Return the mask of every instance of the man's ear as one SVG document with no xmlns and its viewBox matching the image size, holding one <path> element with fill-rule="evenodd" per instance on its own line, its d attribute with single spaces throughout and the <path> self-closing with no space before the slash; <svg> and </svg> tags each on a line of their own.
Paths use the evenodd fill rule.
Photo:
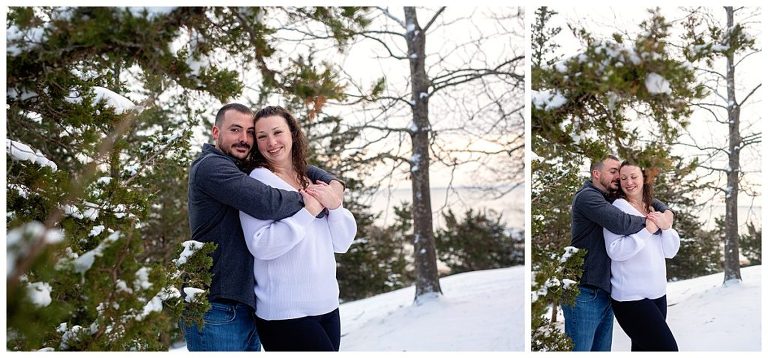
<svg viewBox="0 0 768 358">
<path fill-rule="evenodd" d="M 219 129 L 218 127 L 214 125 L 212 128 L 212 134 L 214 142 L 215 144 L 218 140 L 219 134 Z"/>
</svg>

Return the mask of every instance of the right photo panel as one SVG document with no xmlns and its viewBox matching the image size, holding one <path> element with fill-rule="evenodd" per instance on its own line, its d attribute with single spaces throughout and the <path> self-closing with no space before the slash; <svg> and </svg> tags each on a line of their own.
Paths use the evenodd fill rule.
<svg viewBox="0 0 768 358">
<path fill-rule="evenodd" d="M 761 351 L 762 166 L 763 72 L 766 61 L 761 47 L 763 9 L 756 7 L 646 7 L 540 7 L 531 12 L 531 351 Z"/>
</svg>

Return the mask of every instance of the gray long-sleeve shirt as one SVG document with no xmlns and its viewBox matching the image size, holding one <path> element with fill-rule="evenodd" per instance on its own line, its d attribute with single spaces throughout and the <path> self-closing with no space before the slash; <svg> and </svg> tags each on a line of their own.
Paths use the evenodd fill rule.
<svg viewBox="0 0 768 358">
<path fill-rule="evenodd" d="M 246 246 L 239 217 L 239 211 L 243 211 L 256 218 L 264 220 L 280 220 L 291 216 L 303 208 L 303 199 L 299 193 L 272 188 L 252 178 L 238 168 L 235 159 L 223 153 L 210 144 L 204 144 L 202 152 L 190 168 L 188 187 L 188 213 L 192 240 L 217 243 L 218 247 L 212 254 L 213 264 L 211 271 L 213 275 L 208 300 L 225 299 L 244 303 L 255 309 L 253 265 L 253 258 Z M 312 181 L 319 180 L 329 182 L 336 178 L 321 169 L 310 166 L 307 174 Z"/>
<path fill-rule="evenodd" d="M 603 233 L 603 228 L 620 235 L 628 235 L 636 233 L 645 228 L 645 218 L 628 214 L 615 207 L 607 200 L 606 195 L 594 186 L 587 180 L 584 185 L 575 195 L 572 204 L 572 223 L 571 230 L 572 236 L 571 245 L 578 248 L 587 250 L 580 285 L 593 286 L 611 293 L 610 272 L 611 261 L 606 252 Z M 654 199 L 653 206 L 657 211 L 665 212 L 669 208 L 659 201 Z"/>
</svg>

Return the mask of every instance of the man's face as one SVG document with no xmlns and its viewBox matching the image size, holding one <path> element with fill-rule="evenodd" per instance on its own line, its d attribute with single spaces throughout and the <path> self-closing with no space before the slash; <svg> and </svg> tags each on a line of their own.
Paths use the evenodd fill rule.
<svg viewBox="0 0 768 358">
<path fill-rule="evenodd" d="M 616 160 L 609 158 L 605 160 L 604 159 L 602 169 L 598 171 L 598 175 L 597 179 L 602 186 L 604 188 L 608 191 L 614 191 L 618 190 L 619 180 L 620 176 L 619 171 L 620 162 Z"/>
<path fill-rule="evenodd" d="M 254 123 L 252 115 L 239 112 L 235 110 L 228 110 L 224 115 L 223 119 L 220 126 L 214 126 L 212 132 L 216 147 L 224 153 L 232 157 L 242 160 L 246 158 L 254 142 Z"/>
</svg>

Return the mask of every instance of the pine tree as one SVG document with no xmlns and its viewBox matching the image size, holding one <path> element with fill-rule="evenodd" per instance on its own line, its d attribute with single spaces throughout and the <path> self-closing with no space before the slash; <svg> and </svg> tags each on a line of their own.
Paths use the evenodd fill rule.
<svg viewBox="0 0 768 358">
<path fill-rule="evenodd" d="M 496 214 L 493 210 L 485 210 L 476 212 L 472 209 L 468 209 L 460 221 L 450 208 L 442 213 L 446 226 L 436 231 L 436 248 L 439 260 L 447 265 L 453 274 L 470 271 L 492 269 L 524 264 L 521 259 L 523 237 L 522 232 L 515 236 L 507 230 L 500 214 Z"/>
<path fill-rule="evenodd" d="M 740 242 L 741 254 L 749 261 L 748 266 L 757 265 L 761 265 L 762 261 L 762 228 L 758 229 L 754 223 L 751 222 L 747 224 L 747 234 L 741 235 Z"/>
<path fill-rule="evenodd" d="M 189 237 L 186 219 L 186 173 L 192 156 L 188 140 L 199 123 L 200 116 L 216 110 L 221 103 L 239 95 L 245 86 L 230 62 L 215 60 L 222 55 L 261 70 L 263 87 L 299 96 L 316 111 L 322 107 L 321 98 L 336 98 L 340 89 L 333 71 L 300 58 L 281 68 L 268 59 L 277 52 L 270 34 L 277 32 L 261 21 L 267 12 L 293 17 L 296 23 L 313 21 L 327 27 L 337 45 L 345 42 L 347 26 L 361 26 L 365 21 L 356 8 L 308 8 L 304 9 L 262 8 L 179 8 L 163 10 L 100 7 L 96 8 L 11 8 L 8 14 L 7 181 L 8 270 L 7 287 L 8 350 L 165 350 L 179 333 L 176 325 L 182 308 L 179 289 L 183 279 L 204 291 L 211 244 L 203 246 L 182 265 L 181 244 Z M 188 313 L 198 317 L 205 309 L 205 293 L 184 290 L 190 300 Z"/>
</svg>

